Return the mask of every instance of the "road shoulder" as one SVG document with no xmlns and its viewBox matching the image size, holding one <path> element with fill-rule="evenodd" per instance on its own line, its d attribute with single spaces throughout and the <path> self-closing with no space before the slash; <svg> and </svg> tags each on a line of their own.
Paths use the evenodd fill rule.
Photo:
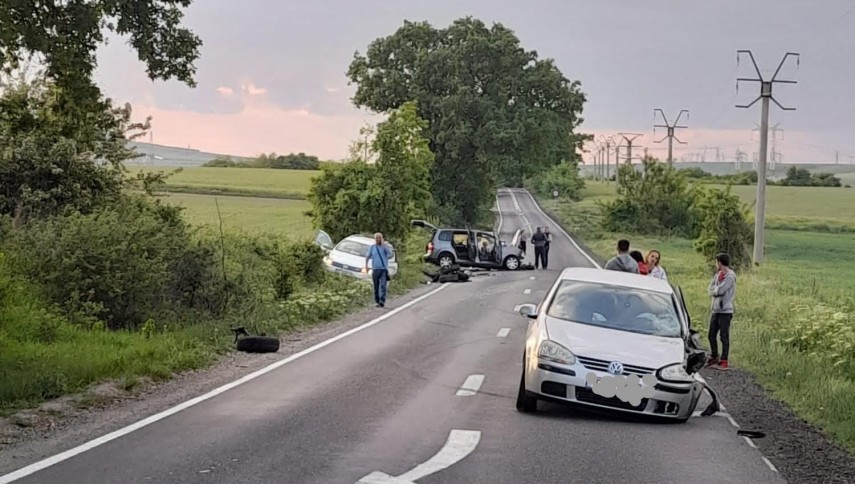
<svg viewBox="0 0 855 484">
<path fill-rule="evenodd" d="M 269 354 L 251 354 L 231 352 L 223 356 L 214 364 L 204 369 L 179 373 L 166 382 L 144 382 L 129 391 L 124 390 L 115 382 L 106 382 L 92 388 L 86 393 L 68 396 L 44 403 L 36 409 L 21 411 L 7 418 L 0 418 L 0 475 L 81 444 L 96 436 L 106 434 L 208 392 L 377 318 L 438 288 L 436 284 L 424 284 L 403 295 L 391 298 L 384 309 L 370 308 L 357 311 L 338 320 L 282 334 L 280 352 Z"/>
</svg>

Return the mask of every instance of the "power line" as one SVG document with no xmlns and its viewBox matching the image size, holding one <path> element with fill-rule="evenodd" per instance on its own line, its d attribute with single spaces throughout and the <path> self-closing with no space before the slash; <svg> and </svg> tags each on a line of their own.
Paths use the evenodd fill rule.
<svg viewBox="0 0 855 484">
<path fill-rule="evenodd" d="M 660 143 L 667 138 L 668 140 L 668 161 L 669 165 L 673 165 L 673 140 L 676 139 L 681 144 L 688 144 L 681 141 L 675 136 L 675 129 L 682 129 L 689 128 L 686 126 L 681 126 L 677 125 L 683 113 L 687 114 L 687 121 L 689 118 L 689 111 L 684 109 L 680 111 L 673 125 L 668 122 L 667 117 L 662 109 L 656 108 L 654 111 L 654 123 L 657 112 L 661 114 L 666 125 L 654 125 L 654 134 L 657 127 L 666 128 L 667 132 L 666 137 L 658 141 L 653 141 L 656 143 Z"/>
<path fill-rule="evenodd" d="M 777 69 L 770 80 L 766 80 L 761 73 L 751 50 L 738 50 L 737 55 L 737 65 L 739 65 L 740 54 L 748 54 L 756 71 L 757 78 L 737 78 L 737 91 L 740 82 L 759 82 L 761 87 L 760 96 L 747 105 L 737 105 L 738 108 L 751 108 L 758 100 L 762 100 L 759 160 L 758 167 L 758 180 L 756 194 L 755 219 L 755 231 L 753 257 L 755 265 L 762 263 L 764 255 L 765 220 L 765 200 L 768 136 L 769 101 L 771 100 L 783 110 L 788 111 L 796 110 L 793 108 L 784 108 L 772 95 L 772 90 L 774 83 L 796 84 L 796 81 L 786 80 L 778 80 L 777 77 L 783 65 L 790 56 L 796 56 L 798 65 L 799 53 L 788 52 L 784 55 Z"/>
</svg>

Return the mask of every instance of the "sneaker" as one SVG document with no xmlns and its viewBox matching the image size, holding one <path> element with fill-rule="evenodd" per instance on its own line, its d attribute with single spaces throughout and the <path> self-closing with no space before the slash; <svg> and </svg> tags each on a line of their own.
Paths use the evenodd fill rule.
<svg viewBox="0 0 855 484">
<path fill-rule="evenodd" d="M 728 361 L 726 360 L 721 360 L 718 365 L 716 365 L 714 369 L 721 370 L 726 370 L 729 368 L 728 365 Z"/>
<path fill-rule="evenodd" d="M 710 358 L 705 366 L 708 368 L 713 367 L 718 365 L 720 361 L 718 357 L 714 357 Z"/>
</svg>

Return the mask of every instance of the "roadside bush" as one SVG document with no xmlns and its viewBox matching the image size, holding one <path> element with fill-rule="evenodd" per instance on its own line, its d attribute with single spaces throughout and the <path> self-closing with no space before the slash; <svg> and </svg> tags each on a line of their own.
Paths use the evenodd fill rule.
<svg viewBox="0 0 855 484">
<path fill-rule="evenodd" d="M 69 314 L 95 317 L 104 321 L 110 329 L 134 329 L 154 315 L 162 315 L 175 309 L 198 309 L 217 314 L 224 312 L 227 288 L 214 273 L 215 250 L 200 243 L 193 243 L 187 226 L 180 217 L 180 209 L 160 204 L 139 196 L 124 196 L 109 207 L 98 208 L 90 214 L 75 213 L 33 221 L 13 232 L 11 240 L 10 257 L 16 269 L 32 281 L 38 281 L 44 295 L 51 301 L 62 306 Z"/>
<path fill-rule="evenodd" d="M 553 198 L 553 190 L 559 191 L 559 197 L 577 201 L 581 199 L 581 192 L 585 186 L 585 182 L 579 175 L 578 167 L 574 164 L 570 163 L 562 163 L 553 166 L 543 173 L 530 178 L 526 181 L 525 185 L 537 195 L 546 198 Z"/>
<path fill-rule="evenodd" d="M 791 306 L 792 324 L 779 329 L 781 336 L 780 343 L 815 357 L 827 358 L 834 367 L 841 367 L 848 364 L 855 366 L 855 323 L 852 314 L 823 305 L 809 305 L 802 304 Z"/>
<path fill-rule="evenodd" d="M 619 178 L 618 199 L 600 204 L 603 216 L 602 221 L 604 230 L 611 232 L 628 232 L 649 235 L 675 235 L 691 237 L 696 236 L 697 224 L 697 215 L 693 208 L 695 193 L 689 186 L 684 175 L 677 170 L 652 158 L 646 158 L 642 161 L 643 167 L 641 173 L 628 165 L 621 165 L 618 174 Z"/>
<path fill-rule="evenodd" d="M 699 233 L 694 243 L 694 248 L 708 259 L 712 259 L 716 253 L 723 252 L 730 254 L 732 261 L 732 266 L 736 269 L 750 267 L 752 257 L 749 248 L 753 242 L 753 229 L 749 221 L 751 216 L 746 205 L 742 203 L 739 197 L 731 192 L 730 185 L 724 190 L 716 189 L 698 190 L 695 207 L 699 218 Z"/>
</svg>

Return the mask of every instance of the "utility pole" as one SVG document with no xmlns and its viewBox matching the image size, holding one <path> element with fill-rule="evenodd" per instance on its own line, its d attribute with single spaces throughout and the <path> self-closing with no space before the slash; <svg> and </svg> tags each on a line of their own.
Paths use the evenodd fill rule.
<svg viewBox="0 0 855 484">
<path fill-rule="evenodd" d="M 605 180 L 607 183 L 610 182 L 610 162 L 611 148 L 614 142 L 613 138 L 609 137 L 601 136 L 600 139 L 601 145 L 602 145 L 606 156 L 605 161 Z"/>
<path fill-rule="evenodd" d="M 654 134 L 656 128 L 666 128 L 667 132 L 666 138 L 658 141 L 653 141 L 656 143 L 660 143 L 667 138 L 668 140 L 668 163 L 671 167 L 673 164 L 673 140 L 676 139 L 681 144 L 688 144 L 676 138 L 674 133 L 677 128 L 689 128 L 686 126 L 681 126 L 677 125 L 681 116 L 685 111 L 688 120 L 689 115 L 689 111 L 684 109 L 680 111 L 673 125 L 669 124 L 666 116 L 663 110 L 657 107 L 654 111 L 654 121 L 655 123 L 656 113 L 660 112 L 666 125 L 654 125 Z"/>
<path fill-rule="evenodd" d="M 737 55 L 737 65 L 739 64 L 740 54 L 747 53 L 751 59 L 758 78 L 737 78 L 737 93 L 740 81 L 749 82 L 759 82 L 761 86 L 760 96 L 747 105 L 737 105 L 738 108 L 751 108 L 758 100 L 762 100 L 759 159 L 758 174 L 758 180 L 756 192 L 755 227 L 753 257 L 755 265 L 762 263 L 764 257 L 765 211 L 766 167 L 768 145 L 768 133 L 769 101 L 771 100 L 783 110 L 788 111 L 795 110 L 795 108 L 784 108 L 772 95 L 773 83 L 797 84 L 797 81 L 785 80 L 777 80 L 777 76 L 788 57 L 795 56 L 798 64 L 799 54 L 788 52 L 784 55 L 777 69 L 771 79 L 767 80 L 763 77 L 751 51 L 747 50 L 738 50 Z"/>
<path fill-rule="evenodd" d="M 620 135 L 627 143 L 627 154 L 626 163 L 631 165 L 632 153 L 633 141 L 639 137 L 644 135 L 633 133 L 619 133 L 619 137 Z"/>
</svg>

